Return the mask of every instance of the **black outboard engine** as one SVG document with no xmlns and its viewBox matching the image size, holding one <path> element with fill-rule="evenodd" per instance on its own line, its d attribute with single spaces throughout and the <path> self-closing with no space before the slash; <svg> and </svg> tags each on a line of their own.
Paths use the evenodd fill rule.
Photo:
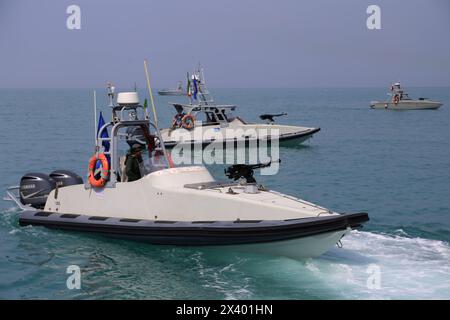
<svg viewBox="0 0 450 320">
<path fill-rule="evenodd" d="M 19 191 L 20 197 L 20 201 L 25 205 L 30 205 L 35 208 L 42 209 L 45 205 L 48 196 L 51 191 L 56 188 L 56 181 L 49 177 L 48 175 L 40 173 L 27 173 L 21 178 Z"/>
<path fill-rule="evenodd" d="M 56 184 L 59 188 L 72 185 L 83 184 L 83 180 L 80 176 L 75 173 L 68 170 L 55 170 L 49 174 L 49 177 L 55 180 Z"/>
</svg>

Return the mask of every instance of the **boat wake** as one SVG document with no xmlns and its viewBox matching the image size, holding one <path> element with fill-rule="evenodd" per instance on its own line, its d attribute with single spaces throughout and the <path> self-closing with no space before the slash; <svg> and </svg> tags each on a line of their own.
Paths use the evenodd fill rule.
<svg viewBox="0 0 450 320">
<path fill-rule="evenodd" d="M 343 248 L 334 248 L 318 258 L 298 260 L 283 257 L 208 248 L 190 248 L 136 244 L 125 241 L 110 241 L 77 234 L 49 230 L 41 227 L 19 227 L 15 210 L 2 210 L 0 222 L 0 237 L 12 245 L 4 246 L 2 254 L 10 257 L 2 263 L 21 263 L 22 257 L 29 256 L 31 252 L 44 252 L 35 257 L 37 262 L 33 264 L 27 263 L 29 275 L 38 273 L 47 267 L 47 253 L 56 252 L 49 257 L 55 265 L 50 269 L 64 268 L 75 260 L 87 260 L 82 264 L 88 281 L 78 298 L 123 298 L 123 292 L 119 290 L 98 293 L 87 284 L 109 282 L 111 286 L 128 288 L 127 295 L 134 298 L 155 297 L 201 299 L 212 297 L 219 299 L 450 299 L 450 244 L 443 241 L 411 237 L 400 230 L 394 235 L 354 231 L 343 238 Z M 100 251 L 116 261 L 112 272 L 105 272 L 104 266 L 90 265 L 88 258 Z M 32 281 L 21 284 L 21 291 L 52 297 L 54 288 L 48 288 L 43 292 L 35 288 L 36 284 Z M 59 279 L 59 275 L 49 273 L 47 281 Z M 15 243 L 30 243 L 29 253 L 23 244 L 17 247 Z M 172 290 L 158 293 L 158 287 L 168 287 Z M 146 271 L 150 264 L 153 272 L 149 276 Z M 38 237 L 41 241 L 35 246 L 31 245 Z M 14 281 L 10 289 L 18 290 Z M 18 253 L 18 247 L 25 251 Z M 65 244 L 60 246 L 55 243 Z"/>
<path fill-rule="evenodd" d="M 450 245 L 444 241 L 410 237 L 399 229 L 396 235 L 378 234 L 379 233 L 353 231 L 342 240 L 344 248 L 335 248 L 318 258 L 296 260 L 289 258 L 238 252 L 224 250 L 220 252 L 203 249 L 191 257 L 196 261 L 199 283 L 203 288 L 214 289 L 223 299 L 450 299 Z"/>
<path fill-rule="evenodd" d="M 311 259 L 306 264 L 307 268 L 319 278 L 325 279 L 330 286 L 339 287 L 342 298 L 357 299 L 450 299 L 450 247 L 448 243 L 443 241 L 409 237 L 403 230 L 398 230 L 398 235 L 391 235 L 354 231 L 343 239 L 344 249 L 333 249 L 318 259 Z"/>
</svg>

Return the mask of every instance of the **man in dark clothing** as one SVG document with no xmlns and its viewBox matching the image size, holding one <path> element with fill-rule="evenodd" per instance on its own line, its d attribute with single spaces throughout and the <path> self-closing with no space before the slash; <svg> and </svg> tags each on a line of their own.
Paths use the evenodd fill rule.
<svg viewBox="0 0 450 320">
<path fill-rule="evenodd" d="M 126 174 L 128 178 L 128 182 L 130 182 L 138 180 L 141 178 L 140 164 L 143 160 L 142 161 L 141 150 L 141 145 L 139 144 L 134 144 L 130 149 L 130 150 L 126 158 L 125 164 L 126 168 Z"/>
</svg>

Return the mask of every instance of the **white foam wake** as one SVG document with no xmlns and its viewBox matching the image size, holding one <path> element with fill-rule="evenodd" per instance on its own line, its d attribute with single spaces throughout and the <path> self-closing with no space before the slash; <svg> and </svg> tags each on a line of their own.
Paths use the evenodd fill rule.
<svg viewBox="0 0 450 320">
<path fill-rule="evenodd" d="M 256 258 L 250 255 L 220 252 L 216 250 L 195 250 L 192 259 L 198 260 L 196 281 L 200 281 L 202 287 L 215 292 L 226 299 L 261 298 L 300 299 L 304 298 L 331 299 L 339 298 L 350 299 L 450 299 L 450 244 L 443 241 L 411 237 L 401 232 L 397 236 L 368 232 L 353 231 L 342 240 L 344 249 L 335 248 L 318 258 L 297 261 L 281 257 L 276 258 L 267 256 Z M 3 210 L 0 222 L 0 231 L 6 231 L 11 236 L 25 236 L 41 237 L 49 232 L 42 228 L 18 228 L 14 210 Z M 373 278 L 379 269 L 379 289 Z M 55 233 L 50 237 L 56 237 Z"/>
<path fill-rule="evenodd" d="M 338 290 L 340 295 L 344 298 L 365 299 L 450 299 L 450 247 L 448 243 L 442 241 L 419 238 L 413 238 L 405 236 L 393 236 L 368 232 L 362 232 L 354 231 L 343 239 L 344 249 L 333 249 L 319 259 L 310 259 L 306 265 L 309 270 L 323 280 L 325 284 Z"/>
</svg>

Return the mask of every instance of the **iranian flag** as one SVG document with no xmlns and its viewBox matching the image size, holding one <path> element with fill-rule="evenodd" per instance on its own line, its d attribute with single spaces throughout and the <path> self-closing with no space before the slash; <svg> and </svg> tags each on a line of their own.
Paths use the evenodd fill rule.
<svg viewBox="0 0 450 320">
<path fill-rule="evenodd" d="M 191 97 L 192 95 L 191 88 L 190 77 L 188 72 L 187 75 L 187 89 L 186 91 L 188 96 Z"/>
</svg>

